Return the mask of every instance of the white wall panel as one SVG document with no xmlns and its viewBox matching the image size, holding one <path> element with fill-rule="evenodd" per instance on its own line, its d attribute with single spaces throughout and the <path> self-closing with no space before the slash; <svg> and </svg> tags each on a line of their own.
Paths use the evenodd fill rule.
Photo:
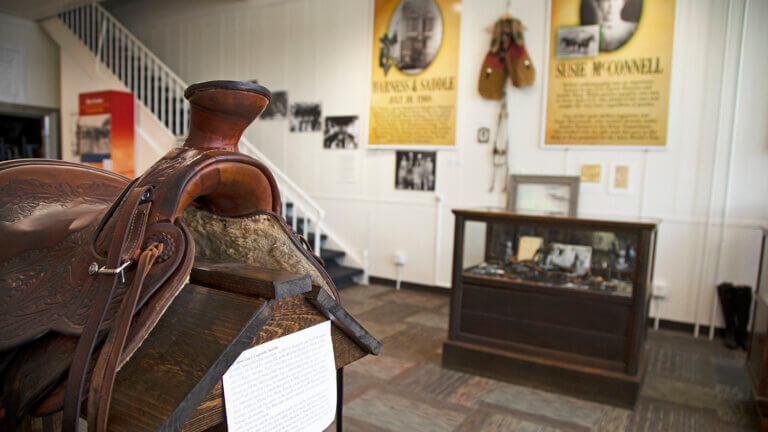
<svg viewBox="0 0 768 432">
<path fill-rule="evenodd" d="M 669 298 L 662 307 L 662 318 L 694 322 L 698 292 L 698 318 L 707 323 L 716 281 L 728 279 L 754 284 L 758 231 L 752 226 L 768 219 L 768 130 L 764 122 L 768 113 L 768 59 L 763 52 L 768 36 L 768 1 L 750 0 L 743 63 L 739 73 L 743 0 L 678 0 L 678 18 L 670 100 L 668 147 L 661 152 L 541 150 L 543 77 L 545 67 L 547 6 L 545 1 L 511 0 L 509 11 L 527 24 L 526 42 L 537 72 L 537 82 L 530 88 L 510 90 L 510 162 L 513 172 L 528 174 L 578 174 L 581 163 L 602 163 L 604 172 L 603 184 L 582 189 L 581 212 L 664 218 L 659 235 L 656 278 L 669 286 Z M 399 249 L 408 254 L 404 280 L 446 286 L 450 283 L 453 222 L 452 207 L 505 204 L 500 188 L 490 194 L 490 146 L 474 142 L 478 126 L 495 127 L 499 103 L 481 99 L 476 92 L 477 74 L 491 37 L 484 29 L 505 11 L 506 0 L 464 0 L 462 8 L 456 149 L 438 153 L 436 194 L 394 190 L 394 152 L 364 150 L 341 152 L 323 150 L 321 134 L 290 134 L 287 121 L 260 121 L 248 130 L 247 136 L 327 210 L 327 223 L 359 253 L 369 249 L 372 275 L 393 278 L 392 254 Z M 289 101 L 322 101 L 324 115 L 358 114 L 361 118 L 361 142 L 367 143 L 368 106 L 371 54 L 371 0 L 255 0 L 247 2 L 212 2 L 204 0 L 154 2 L 141 0 L 112 6 L 114 15 L 189 82 L 213 79 L 255 79 L 273 90 L 289 90 Z M 630 163 L 634 190 L 628 194 L 609 194 L 610 163 Z M 358 182 L 348 183 L 337 174 L 341 157 L 352 154 L 358 170 Z M 726 190 L 731 142 L 736 146 L 730 188 Z M 440 234 L 436 237 L 437 194 L 443 199 Z M 722 230 L 722 206 L 728 201 L 728 229 Z M 736 132 L 730 133 L 735 118 Z"/>
<path fill-rule="evenodd" d="M 3 99 L 0 93 L 0 102 L 4 102 L 54 108 L 59 106 L 59 69 L 58 65 L 59 55 L 57 46 L 35 22 L 0 13 L 0 45 L 19 53 L 23 59 L 23 66 L 22 77 L 24 89 L 17 95 L 21 96 L 11 99 Z M 0 82 L 6 79 L 12 79 L 8 76 L 0 76 Z"/>
</svg>

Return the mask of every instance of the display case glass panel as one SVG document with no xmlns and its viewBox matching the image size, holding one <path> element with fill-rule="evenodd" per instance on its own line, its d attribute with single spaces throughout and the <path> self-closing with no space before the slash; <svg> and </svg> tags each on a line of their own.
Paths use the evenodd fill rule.
<svg viewBox="0 0 768 432">
<path fill-rule="evenodd" d="M 620 296 L 631 297 L 635 278 L 638 234 L 564 226 L 544 225 L 512 221 L 485 221 L 467 220 L 464 231 L 463 274 L 488 278 L 494 278 L 531 285 L 605 293 Z"/>
</svg>

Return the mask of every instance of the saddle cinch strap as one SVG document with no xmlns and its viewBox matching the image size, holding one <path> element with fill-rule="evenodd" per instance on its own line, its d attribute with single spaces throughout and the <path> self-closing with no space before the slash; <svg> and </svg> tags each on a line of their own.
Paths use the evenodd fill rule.
<svg viewBox="0 0 768 432">
<path fill-rule="evenodd" d="M 0 385 L 0 407 L 6 414 L 0 421 L 0 431 L 13 430 L 20 419 L 27 414 L 47 415 L 64 408 L 63 431 L 77 431 L 80 408 L 87 386 L 89 431 L 105 430 L 115 374 L 147 336 L 186 281 L 192 269 L 196 241 L 180 216 L 195 216 L 195 236 L 206 236 L 207 223 L 221 223 L 223 232 L 236 224 L 252 235 L 268 235 L 293 257 L 290 266 L 299 266 L 312 274 L 313 284 L 321 285 L 338 299 L 334 285 L 322 267 L 279 217 L 281 206 L 279 190 L 271 173 L 261 162 L 237 152 L 237 143 L 245 128 L 259 115 L 270 99 L 269 91 L 257 85 L 232 82 L 209 82 L 192 86 L 184 93 L 191 106 L 190 132 L 183 147 L 172 150 L 134 182 L 94 168 L 57 161 L 30 160 L 0 164 L 0 237 L 29 240 L 12 244 L 0 254 L 0 355 L 0 375 L 13 377 Z M 206 243 L 209 255 L 218 248 L 212 232 Z M 271 256 L 277 266 L 287 255 Z M 91 360 L 99 346 L 98 360 L 92 365 Z M 21 379 L 32 374 L 38 374 L 34 380 Z M 67 221 L 63 228 L 55 225 Z"/>
</svg>

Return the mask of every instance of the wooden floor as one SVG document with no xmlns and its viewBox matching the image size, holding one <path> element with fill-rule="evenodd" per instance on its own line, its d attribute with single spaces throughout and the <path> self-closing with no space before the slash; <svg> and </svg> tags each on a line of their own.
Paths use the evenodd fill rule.
<svg viewBox="0 0 768 432">
<path fill-rule="evenodd" d="M 404 290 L 397 292 L 391 287 L 371 285 L 348 288 L 341 292 L 343 306 L 383 343 L 382 353 L 378 357 L 370 356 L 345 369 L 344 431 L 483 431 L 727 431 L 750 431 L 756 429 L 757 422 L 743 365 L 744 352 L 726 350 L 719 341 L 711 342 L 675 332 L 650 332 L 647 344 L 648 371 L 638 404 L 632 411 L 558 395 L 440 368 L 441 345 L 447 334 L 448 316 L 448 296 Z"/>
</svg>

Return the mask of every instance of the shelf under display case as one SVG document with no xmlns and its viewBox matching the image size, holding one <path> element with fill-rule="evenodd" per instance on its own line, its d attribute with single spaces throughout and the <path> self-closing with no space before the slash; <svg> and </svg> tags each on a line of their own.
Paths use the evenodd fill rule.
<svg viewBox="0 0 768 432">
<path fill-rule="evenodd" d="M 470 210 L 454 210 L 456 217 L 452 300 L 449 337 L 444 346 L 443 361 L 445 366 L 619 405 L 633 405 L 643 374 L 643 348 L 654 253 L 657 219 L 611 220 L 599 217 L 561 217 L 511 213 L 496 207 Z"/>
</svg>

